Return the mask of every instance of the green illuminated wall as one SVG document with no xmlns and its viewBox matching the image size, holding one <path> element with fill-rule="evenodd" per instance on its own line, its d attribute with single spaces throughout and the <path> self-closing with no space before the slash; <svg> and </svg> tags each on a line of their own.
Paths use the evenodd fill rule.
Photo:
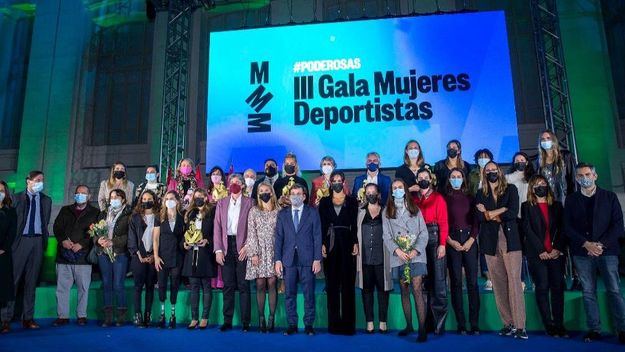
<svg viewBox="0 0 625 352">
<path fill-rule="evenodd" d="M 572 106 L 579 160 L 596 164 L 599 175 L 599 184 L 609 189 L 615 184 L 621 183 L 618 162 L 615 157 L 618 152 L 616 132 L 616 109 L 608 50 L 604 31 L 604 27 L 599 0 L 581 2 L 577 1 L 562 0 L 558 2 L 560 17 L 560 26 L 562 35 Z"/>
<path fill-rule="evenodd" d="M 41 169 L 45 174 L 45 193 L 52 197 L 54 209 L 60 207 L 64 200 L 68 162 L 68 150 L 72 123 L 76 77 L 81 65 L 82 53 L 91 28 L 81 0 L 39 0 L 37 4 L 33 32 L 19 151 L 16 179 L 16 191 L 22 191 L 25 186 L 24 178 L 30 170 Z M 54 259 L 57 243 L 52 239 L 49 244 L 44 263 L 43 279 L 54 277 L 54 265 L 50 265 Z"/>
</svg>

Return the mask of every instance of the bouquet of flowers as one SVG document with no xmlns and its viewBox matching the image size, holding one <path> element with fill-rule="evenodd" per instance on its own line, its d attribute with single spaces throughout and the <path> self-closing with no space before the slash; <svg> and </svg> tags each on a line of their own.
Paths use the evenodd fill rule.
<svg viewBox="0 0 625 352">
<path fill-rule="evenodd" d="M 403 252 L 408 253 L 415 249 L 414 247 L 416 236 L 413 234 L 408 233 L 404 234 L 398 234 L 393 239 L 395 243 Z M 409 284 L 411 280 L 410 269 L 409 262 L 405 262 L 402 267 L 402 272 L 400 282 L 404 284 Z"/>
<path fill-rule="evenodd" d="M 91 238 L 95 239 L 96 242 L 103 237 L 108 239 L 108 226 L 107 222 L 103 219 L 96 223 L 90 225 L 88 232 Z M 108 256 L 110 261 L 113 262 L 115 261 L 115 254 L 112 247 L 103 247 L 104 253 Z"/>
<path fill-rule="evenodd" d="M 284 186 L 282 190 L 282 196 L 287 197 L 290 195 L 290 191 L 293 186 L 294 186 L 295 182 L 294 178 L 293 177 L 289 177 L 289 181 L 288 181 L 287 185 Z"/>
<path fill-rule="evenodd" d="M 212 199 L 215 202 L 227 197 L 228 195 L 228 191 L 225 186 L 223 182 L 219 182 L 221 183 L 216 184 L 213 189 L 211 193 Z"/>
<path fill-rule="evenodd" d="M 358 191 L 357 195 L 357 199 L 360 204 L 362 204 L 366 202 L 366 190 L 365 190 L 367 183 L 367 179 L 363 180 L 363 183 L 361 187 Z"/>
</svg>

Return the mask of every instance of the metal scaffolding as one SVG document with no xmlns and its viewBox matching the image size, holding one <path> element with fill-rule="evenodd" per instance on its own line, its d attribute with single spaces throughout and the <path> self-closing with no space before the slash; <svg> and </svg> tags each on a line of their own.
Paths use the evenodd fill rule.
<svg viewBox="0 0 625 352">
<path fill-rule="evenodd" d="M 189 54 L 191 22 L 193 11 L 203 5 L 198 0 L 174 0 L 164 1 L 155 1 L 156 11 L 168 11 L 165 69 L 164 68 L 162 122 L 160 160 L 159 164 L 161 174 L 165 175 L 170 168 L 175 169 L 178 163 L 184 156 L 186 148 L 186 131 L 188 108 Z"/>
<path fill-rule="evenodd" d="M 546 128 L 552 130 L 558 138 L 561 146 L 569 150 L 577 161 L 577 152 L 570 101 L 567 76 L 559 24 L 559 18 L 556 4 L 557 0 L 531 0 L 531 13 L 534 30 L 534 36 L 540 81 L 545 122 Z"/>
</svg>

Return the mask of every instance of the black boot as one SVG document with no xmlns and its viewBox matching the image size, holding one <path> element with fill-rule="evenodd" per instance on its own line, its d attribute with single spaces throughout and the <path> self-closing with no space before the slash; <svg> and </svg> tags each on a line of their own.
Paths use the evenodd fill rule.
<svg viewBox="0 0 625 352">
<path fill-rule="evenodd" d="M 163 313 L 161 313 L 159 321 L 157 326 L 162 329 L 166 328 L 166 321 L 165 314 Z"/>
<path fill-rule="evenodd" d="M 259 318 L 259 332 L 264 333 L 268 332 L 267 331 L 267 328 L 264 315 Z"/>
<path fill-rule="evenodd" d="M 136 312 L 135 314 L 134 323 L 135 327 L 142 328 L 144 328 L 143 317 L 141 312 Z"/>
<path fill-rule="evenodd" d="M 144 315 L 144 319 L 143 326 L 147 328 L 151 326 L 151 314 L 150 312 L 146 312 Z"/>
<path fill-rule="evenodd" d="M 422 343 L 427 341 L 427 333 L 425 329 L 423 328 L 419 328 L 418 333 L 417 342 Z"/>
<path fill-rule="evenodd" d="M 113 316 L 113 307 L 109 306 L 103 308 L 104 314 L 104 319 L 101 325 L 101 327 L 108 327 L 112 326 Z"/>
<path fill-rule="evenodd" d="M 169 329 L 175 329 L 176 327 L 176 319 L 175 315 L 172 314 L 170 317 L 169 324 Z"/>
<path fill-rule="evenodd" d="M 275 317 L 274 315 L 270 315 L 268 319 L 267 333 L 268 332 L 273 333 L 275 330 Z"/>
<path fill-rule="evenodd" d="M 119 327 L 125 325 L 126 321 L 127 308 L 123 307 L 118 307 L 117 310 L 117 319 L 116 326 Z"/>
</svg>

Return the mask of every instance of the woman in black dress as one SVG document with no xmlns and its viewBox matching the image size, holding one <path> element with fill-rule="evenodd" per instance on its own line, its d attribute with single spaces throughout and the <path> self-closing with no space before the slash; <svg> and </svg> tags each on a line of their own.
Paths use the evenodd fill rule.
<svg viewBox="0 0 625 352">
<path fill-rule="evenodd" d="M 0 308 L 2 308 L 2 320 L 1 333 L 8 333 L 10 330 L 10 323 L 11 317 L 5 315 L 6 307 L 9 301 L 14 301 L 14 286 L 11 245 L 16 231 L 16 227 L 17 217 L 15 209 L 12 205 L 12 201 L 9 189 L 5 181 L 0 181 L 0 282 L 3 282 L 0 286 Z"/>
<path fill-rule="evenodd" d="M 353 335 L 355 331 L 355 286 L 356 268 L 355 257 L 358 253 L 357 224 L 358 202 L 354 197 L 346 195 L 344 191 L 345 175 L 339 171 L 334 171 L 330 177 L 330 196 L 322 199 L 319 204 L 319 212 L 322 228 L 323 241 L 322 252 L 324 258 L 324 270 L 326 278 L 327 307 L 328 311 L 328 331 L 333 334 Z"/>
<path fill-rule="evenodd" d="M 170 297 L 171 313 L 169 323 L 169 328 L 172 329 L 176 327 L 175 309 L 180 282 L 180 274 L 182 269 L 183 253 L 179 245 L 182 242 L 185 228 L 184 219 L 180 211 L 181 207 L 180 199 L 176 191 L 172 190 L 167 192 L 163 197 L 160 215 L 161 224 L 160 233 L 154 235 L 154 257 L 155 267 L 158 273 L 158 289 L 161 312 L 158 328 L 165 328 L 165 304 L 168 279 L 170 282 Z"/>
<path fill-rule="evenodd" d="M 190 206 L 185 217 L 185 229 L 188 230 L 192 224 L 202 233 L 202 239 L 195 243 L 187 243 L 187 239 L 183 237 L 182 244 L 185 251 L 182 271 L 182 275 L 189 278 L 191 286 L 191 293 L 190 298 L 192 319 L 187 329 L 194 329 L 197 327 L 204 330 L 208 324 L 208 318 L 212 302 L 211 278 L 217 277 L 217 266 L 215 256 L 213 252 L 213 235 L 214 207 L 209 201 L 208 193 L 203 189 L 199 188 L 194 191 Z M 199 292 L 201 287 L 203 291 L 203 309 L 200 322 L 199 320 Z"/>
</svg>

